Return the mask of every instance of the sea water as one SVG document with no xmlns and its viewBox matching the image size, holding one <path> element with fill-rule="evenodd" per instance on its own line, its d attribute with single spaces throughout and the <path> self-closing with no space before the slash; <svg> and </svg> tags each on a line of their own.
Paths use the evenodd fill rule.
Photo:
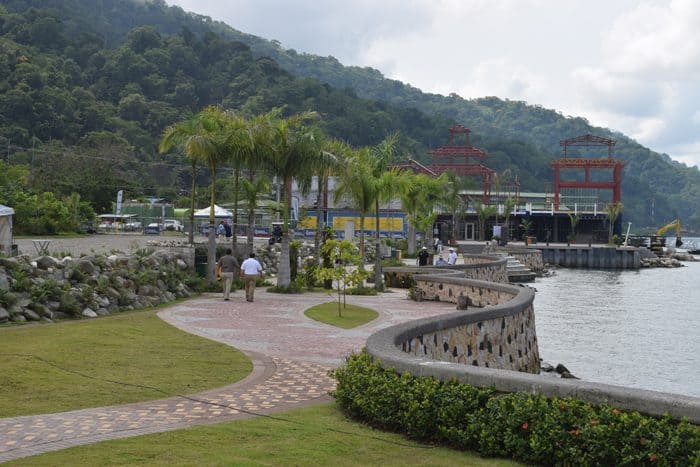
<svg viewBox="0 0 700 467">
<path fill-rule="evenodd" d="M 700 261 L 683 263 L 685 267 L 669 269 L 663 268 L 643 269 L 636 271 L 611 271 L 556 268 L 554 276 L 537 279 L 533 285 L 537 290 L 534 306 L 540 357 L 550 364 L 562 363 L 576 376 L 589 381 L 683 394 L 700 397 Z"/>
</svg>

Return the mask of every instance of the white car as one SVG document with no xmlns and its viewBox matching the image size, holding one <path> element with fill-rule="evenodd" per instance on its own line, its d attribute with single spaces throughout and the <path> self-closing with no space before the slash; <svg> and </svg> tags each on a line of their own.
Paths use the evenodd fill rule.
<svg viewBox="0 0 700 467">
<path fill-rule="evenodd" d="M 179 220 L 171 219 L 165 219 L 163 222 L 163 227 L 162 225 L 163 230 L 167 230 L 180 232 L 184 230 L 184 226 L 183 225 Z"/>
</svg>

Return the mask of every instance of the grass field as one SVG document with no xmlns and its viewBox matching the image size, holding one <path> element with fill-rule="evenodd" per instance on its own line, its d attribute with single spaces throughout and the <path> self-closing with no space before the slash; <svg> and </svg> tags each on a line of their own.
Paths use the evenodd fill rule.
<svg viewBox="0 0 700 467">
<path fill-rule="evenodd" d="M 379 315 L 376 311 L 366 308 L 350 304 L 348 304 L 343 308 L 341 303 L 341 316 L 339 316 L 338 309 L 338 303 L 334 301 L 313 306 L 303 313 L 308 317 L 317 321 L 346 329 L 350 329 L 359 326 L 375 319 Z"/>
<path fill-rule="evenodd" d="M 517 466 L 514 462 L 497 459 L 483 459 L 471 453 L 426 445 L 407 440 L 400 435 L 378 431 L 348 419 L 331 403 L 263 418 L 244 420 L 113 441 L 69 449 L 8 463 L 7 466 L 44 466 L 67 465 L 73 466 L 128 465 L 169 466 L 191 465 L 222 466 L 227 465 L 321 466 L 330 465 L 337 466 L 370 465 L 393 466 L 417 465 L 426 466 Z"/>
<path fill-rule="evenodd" d="M 180 331 L 159 319 L 153 310 L 116 315 L 92 320 L 68 321 L 48 325 L 14 326 L 0 329 L 0 417 L 6 417 L 56 412 L 163 398 L 175 394 L 189 394 L 226 385 L 244 378 L 252 369 L 252 363 L 245 355 L 233 348 Z"/>
</svg>

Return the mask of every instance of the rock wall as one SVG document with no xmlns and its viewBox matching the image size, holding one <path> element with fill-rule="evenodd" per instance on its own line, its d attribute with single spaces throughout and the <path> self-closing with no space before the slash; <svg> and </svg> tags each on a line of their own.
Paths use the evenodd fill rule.
<svg viewBox="0 0 700 467">
<path fill-rule="evenodd" d="M 386 286 L 393 287 L 408 288 L 413 286 L 418 275 L 427 275 L 439 273 L 443 276 L 448 275 L 455 277 L 487 281 L 497 283 L 508 283 L 507 266 L 507 260 L 499 257 L 486 255 L 463 255 L 464 263 L 452 266 L 426 266 L 420 267 L 416 266 L 388 267 L 383 269 Z"/>
<path fill-rule="evenodd" d="M 422 335 L 406 341 L 402 345 L 402 351 L 418 356 L 426 356 L 431 359 L 484 367 L 525 372 L 537 374 L 540 370 L 538 349 L 534 323 L 534 315 L 532 305 L 521 312 L 511 316 L 504 316 L 499 319 L 489 319 L 470 323 Z"/>
<path fill-rule="evenodd" d="M 190 250 L 142 250 L 135 254 L 87 255 L 78 258 L 66 257 L 59 259 L 49 256 L 36 257 L 20 256 L 12 258 L 0 258 L 0 323 L 10 321 L 17 322 L 47 320 L 75 317 L 92 317 L 157 305 L 192 295 L 193 291 L 188 285 L 193 278 L 190 264 L 192 257 Z"/>
</svg>

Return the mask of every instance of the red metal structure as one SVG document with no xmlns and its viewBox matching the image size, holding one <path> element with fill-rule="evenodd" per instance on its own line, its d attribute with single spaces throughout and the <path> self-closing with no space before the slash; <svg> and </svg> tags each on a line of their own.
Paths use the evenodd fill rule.
<svg viewBox="0 0 700 467">
<path fill-rule="evenodd" d="M 428 167 L 410 158 L 407 163 L 395 167 L 407 169 L 437 177 L 442 173 L 450 171 L 459 176 L 481 177 L 483 189 L 482 203 L 488 204 L 491 194 L 491 188 L 497 173 L 492 169 L 477 162 L 487 157 L 485 152 L 471 145 L 469 137 L 470 129 L 458 124 L 448 129 L 450 135 L 448 144 L 431 151 L 433 158 L 433 164 Z M 514 184 L 516 197 L 519 197 L 519 183 L 517 177 Z M 463 135 L 463 142 L 455 141 Z"/>
<path fill-rule="evenodd" d="M 559 210 L 561 188 L 606 189 L 612 190 L 613 194 L 612 199 L 613 203 L 619 202 L 621 198 L 621 173 L 625 163 L 621 160 L 613 158 L 613 152 L 616 141 L 611 139 L 588 134 L 560 141 L 560 145 L 563 147 L 564 157 L 557 160 L 553 160 L 550 164 L 554 170 L 554 209 Z M 607 147 L 608 157 L 595 159 L 568 157 L 568 149 L 575 146 L 584 147 Z M 567 169 L 584 169 L 584 181 L 562 181 L 560 172 Z M 592 181 L 590 175 L 591 169 L 611 169 L 613 173 L 613 180 L 608 182 L 602 181 Z"/>
</svg>

